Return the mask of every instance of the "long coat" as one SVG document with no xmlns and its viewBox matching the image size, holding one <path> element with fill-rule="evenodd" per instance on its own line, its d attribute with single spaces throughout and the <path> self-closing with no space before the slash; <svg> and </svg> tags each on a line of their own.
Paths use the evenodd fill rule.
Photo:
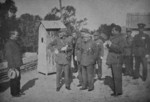
<svg viewBox="0 0 150 102">
<path fill-rule="evenodd" d="M 81 52 L 81 65 L 84 66 L 88 66 L 96 63 L 96 59 L 98 55 L 98 50 L 94 41 L 92 40 L 87 41 L 86 43 L 83 41 L 82 41 L 80 50 Z"/>
<path fill-rule="evenodd" d="M 63 39 L 57 38 L 52 42 L 51 42 L 49 46 L 52 51 L 52 49 L 56 49 L 60 52 L 57 54 L 55 54 L 55 62 L 58 64 L 64 64 L 62 65 L 70 64 L 71 58 L 72 52 L 73 54 L 72 43 L 72 37 L 68 37 Z M 61 51 L 61 48 L 66 46 L 67 44 L 68 46 L 68 47 L 66 51 Z"/>
<path fill-rule="evenodd" d="M 121 35 L 116 35 L 111 37 L 110 40 L 112 42 L 111 46 L 108 47 L 109 52 L 107 58 L 107 62 L 105 63 L 109 65 L 112 64 L 116 64 L 120 62 L 123 52 L 125 44 L 126 45 L 124 37 L 120 34 Z"/>
<path fill-rule="evenodd" d="M 133 42 L 133 52 L 135 56 L 142 56 L 140 57 L 147 55 L 145 54 L 150 54 L 150 37 L 146 34 L 145 33 L 141 34 L 140 33 L 136 35 L 135 36 Z"/>
<path fill-rule="evenodd" d="M 23 64 L 22 59 L 22 52 L 19 46 L 16 42 L 16 41 L 10 39 L 10 41 L 9 39 L 5 45 L 5 55 L 6 59 L 8 62 L 8 67 L 11 68 L 17 68 L 21 66 Z"/>
</svg>

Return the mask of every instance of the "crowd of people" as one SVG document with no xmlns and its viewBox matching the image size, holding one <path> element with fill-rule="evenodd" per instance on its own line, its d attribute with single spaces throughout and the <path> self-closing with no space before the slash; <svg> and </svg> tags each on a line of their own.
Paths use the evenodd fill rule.
<svg viewBox="0 0 150 102">
<path fill-rule="evenodd" d="M 142 80 L 145 81 L 147 77 L 147 58 L 149 57 L 150 51 L 150 39 L 149 35 L 145 34 L 144 31 L 145 24 L 138 24 L 138 27 L 139 33 L 132 37 L 132 31 L 131 29 L 127 29 L 126 35 L 121 34 L 121 27 L 118 25 L 114 25 L 111 32 L 112 34 L 109 39 L 107 39 L 103 38 L 99 32 L 94 32 L 94 35 L 89 32 L 85 30 L 81 30 L 79 34 L 75 33 L 68 35 L 65 30 L 61 31 L 58 35 L 48 46 L 48 47 L 51 51 L 55 53 L 56 71 L 56 91 L 60 91 L 62 83 L 62 79 L 64 79 L 65 85 L 67 90 L 71 90 L 71 86 L 73 71 L 71 67 L 71 61 L 73 61 L 74 65 L 74 69 L 78 74 L 79 83 L 76 87 L 81 87 L 80 90 L 86 90 L 90 91 L 94 90 L 94 78 L 97 73 L 97 75 L 98 80 L 103 80 L 102 77 L 102 62 L 104 54 L 104 46 L 108 49 L 108 53 L 106 61 L 106 64 L 111 68 L 112 72 L 113 81 L 114 87 L 113 93 L 110 95 L 114 96 L 118 96 L 123 94 L 122 89 L 122 66 L 125 65 L 125 70 L 124 75 L 129 75 L 133 77 L 133 79 L 136 79 L 140 77 L 139 71 L 140 65 L 141 63 L 143 67 Z M 20 49 L 18 45 L 15 41 L 17 38 L 18 33 L 15 29 L 15 31 L 11 31 L 10 36 L 10 40 L 6 43 L 5 48 L 6 54 L 6 58 L 8 62 L 8 67 L 11 68 L 16 68 L 19 72 L 20 73 L 21 59 Z M 19 76 L 15 78 L 10 80 L 11 94 L 11 95 L 17 97 L 22 95 L 20 88 L 20 74 Z M 133 60 L 135 60 L 135 63 L 133 63 Z M 133 65 L 135 65 L 134 69 Z"/>
</svg>

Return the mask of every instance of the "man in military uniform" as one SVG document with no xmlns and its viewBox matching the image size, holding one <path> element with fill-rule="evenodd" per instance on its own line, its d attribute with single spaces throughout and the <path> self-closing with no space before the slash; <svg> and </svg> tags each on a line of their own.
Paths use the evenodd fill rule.
<svg viewBox="0 0 150 102">
<path fill-rule="evenodd" d="M 102 74 L 102 59 L 104 54 L 104 50 L 103 43 L 102 39 L 100 39 L 100 36 L 98 32 L 95 32 L 94 35 L 94 40 L 97 46 L 98 50 L 98 54 L 97 58 L 96 63 L 98 66 L 97 75 L 99 80 L 101 80 Z"/>
<path fill-rule="evenodd" d="M 81 60 L 81 46 L 82 40 L 83 40 L 81 35 L 80 34 L 77 38 L 75 48 L 75 58 L 73 58 L 77 61 L 77 65 L 78 69 L 77 67 L 78 71 L 78 76 L 77 76 L 79 80 L 79 84 L 77 85 L 78 87 L 82 86 L 82 73 Z M 81 31 L 81 33 L 82 33 L 82 32 Z"/>
<path fill-rule="evenodd" d="M 125 38 L 126 44 L 124 50 L 124 55 L 123 53 L 124 59 L 125 69 L 125 73 L 123 74 L 133 76 L 133 57 L 132 53 L 133 55 L 132 51 L 132 47 L 133 37 L 131 36 L 132 30 L 128 28 L 126 31 L 127 33 Z"/>
<path fill-rule="evenodd" d="M 92 91 L 94 88 L 94 66 L 96 62 L 96 60 L 98 53 L 97 48 L 95 43 L 92 39 L 90 34 L 87 32 L 82 32 L 83 38 L 83 40 L 79 49 L 80 49 L 81 53 L 81 61 L 80 61 L 82 68 L 82 88 L 79 89 L 82 90 L 86 90 L 88 87 L 88 91 Z"/>
<path fill-rule="evenodd" d="M 65 75 L 64 76 L 65 81 L 66 89 L 71 90 L 70 87 L 70 65 L 71 61 L 72 49 L 72 44 L 69 36 L 68 38 L 67 35 L 65 31 L 64 31 L 60 33 L 58 38 L 56 39 L 52 42 L 51 42 L 49 46 L 51 50 L 54 49 L 55 55 L 56 69 L 57 67 L 56 72 L 56 87 L 57 85 L 56 91 L 59 91 L 61 87 L 61 80 L 62 76 L 62 72 L 63 70 Z"/>
<path fill-rule="evenodd" d="M 106 42 L 106 45 L 109 51 L 107 58 L 107 60 L 106 64 L 110 66 L 112 70 L 112 74 L 114 85 L 114 93 L 110 94 L 113 96 L 123 95 L 122 94 L 122 72 L 121 63 L 120 61 L 122 56 L 123 50 L 125 44 L 125 40 L 123 36 L 121 34 L 121 27 L 119 25 L 115 25 L 112 29 L 112 34 L 113 34 L 110 38 L 110 40 Z"/>
<path fill-rule="evenodd" d="M 147 77 L 147 58 L 149 57 L 150 51 L 150 37 L 142 31 L 144 31 L 145 24 L 141 23 L 138 24 L 139 34 L 135 35 L 134 39 L 133 40 L 133 53 L 135 57 L 135 68 L 134 79 L 136 79 L 140 77 L 139 70 L 141 62 L 143 67 L 142 80 L 145 81 Z"/>
<path fill-rule="evenodd" d="M 10 89 L 11 95 L 15 97 L 19 97 L 25 93 L 23 93 L 21 92 L 20 85 L 20 81 L 21 77 L 20 72 L 20 68 L 23 63 L 22 60 L 22 52 L 20 47 L 18 43 L 16 42 L 18 38 L 18 31 L 16 30 L 12 30 L 10 33 L 10 37 L 6 44 L 5 45 L 5 55 L 6 59 L 8 62 L 8 68 L 12 69 L 16 69 L 19 73 L 19 77 L 15 77 L 14 79 L 10 79 Z"/>
</svg>

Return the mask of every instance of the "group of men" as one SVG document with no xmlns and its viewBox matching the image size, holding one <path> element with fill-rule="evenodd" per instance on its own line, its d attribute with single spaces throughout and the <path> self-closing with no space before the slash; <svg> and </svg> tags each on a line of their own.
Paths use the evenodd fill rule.
<svg viewBox="0 0 150 102">
<path fill-rule="evenodd" d="M 96 73 L 98 78 L 98 79 L 102 81 L 102 62 L 104 54 L 104 42 L 107 49 L 108 49 L 108 53 L 106 61 L 106 63 L 112 70 L 112 74 L 114 86 L 114 92 L 110 95 L 115 96 L 122 95 L 122 66 L 124 63 L 126 69 L 124 74 L 127 75 L 133 76 L 134 80 L 140 77 L 139 69 L 140 67 L 140 63 L 142 63 L 143 67 L 143 72 L 142 77 L 143 81 L 145 81 L 147 77 L 147 58 L 149 57 L 150 51 L 150 37 L 142 31 L 144 31 L 144 24 L 138 24 L 139 32 L 134 38 L 131 35 L 132 32 L 131 29 L 127 29 L 127 33 L 125 37 L 121 32 L 121 27 L 118 25 L 113 26 L 112 30 L 112 34 L 108 40 L 107 38 L 107 40 L 100 36 L 99 32 L 95 32 L 92 36 L 89 31 L 83 30 L 80 31 L 80 34 L 74 33 L 72 35 L 68 35 L 65 30 L 60 32 L 58 37 L 57 37 L 49 44 L 48 48 L 55 53 L 56 71 L 56 91 L 60 90 L 63 83 L 63 77 L 65 83 L 66 89 L 71 90 L 70 86 L 72 81 L 72 72 L 71 63 L 72 59 L 74 62 L 74 66 L 78 74 L 79 84 L 76 86 L 80 87 L 81 86 L 80 90 L 84 90 L 88 89 L 88 91 L 90 91 L 94 90 L 94 77 Z M 18 34 L 17 30 L 15 30 L 10 32 L 10 38 L 6 44 L 5 47 L 6 60 L 8 61 L 8 67 L 11 68 L 16 68 L 19 72 L 20 73 L 20 67 L 22 64 L 22 58 L 21 51 L 19 46 L 16 42 L 17 37 L 18 39 Z M 20 75 L 19 73 L 19 77 L 14 78 L 16 79 L 11 79 L 10 82 L 11 95 L 15 97 L 21 96 L 23 94 L 20 89 Z M 133 69 L 133 59 L 135 59 L 135 66 Z"/>
<path fill-rule="evenodd" d="M 88 91 L 90 91 L 94 90 L 94 77 L 96 73 L 98 78 L 98 79 L 102 81 L 102 61 L 104 54 L 104 42 L 109 52 L 106 60 L 106 64 L 112 69 L 112 73 L 114 84 L 114 93 L 111 95 L 114 96 L 122 95 L 122 69 L 123 63 L 125 66 L 125 70 L 124 75 L 129 75 L 133 77 L 133 79 L 136 79 L 140 77 L 139 71 L 140 65 L 141 62 L 143 66 L 143 72 L 142 76 L 143 81 L 145 81 L 147 76 L 147 58 L 149 57 L 150 49 L 150 39 L 148 35 L 143 32 L 144 30 L 144 24 L 138 24 L 139 34 L 135 35 L 135 37 L 132 37 L 131 32 L 132 34 L 132 29 L 127 29 L 127 31 L 126 35 L 122 34 L 121 33 L 121 28 L 119 25 L 115 25 L 112 29 L 112 34 L 108 40 L 104 39 L 98 32 L 93 33 L 95 34 L 90 34 L 89 32 L 85 30 L 81 30 L 79 35 L 73 33 L 71 37 L 71 35 L 69 35 L 64 31 L 59 34 L 59 37 L 52 42 L 49 47 L 53 49 L 55 53 L 56 57 L 55 59 L 56 63 L 57 73 L 56 77 L 57 75 L 56 87 L 57 85 L 56 91 L 59 91 L 61 87 L 62 80 L 62 72 L 64 72 L 64 77 L 66 88 L 66 89 L 71 90 L 70 86 L 72 79 L 71 60 L 73 60 L 76 71 L 78 71 L 78 75 L 79 83 L 77 86 L 79 87 L 81 86 L 80 90 L 84 90 L 88 89 Z M 135 68 L 133 68 L 133 61 L 135 58 Z"/>
</svg>

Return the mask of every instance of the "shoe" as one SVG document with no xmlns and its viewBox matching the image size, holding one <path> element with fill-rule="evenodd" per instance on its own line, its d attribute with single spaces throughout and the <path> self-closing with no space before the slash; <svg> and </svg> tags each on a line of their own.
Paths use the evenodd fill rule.
<svg viewBox="0 0 150 102">
<path fill-rule="evenodd" d="M 145 81 L 146 81 L 146 77 L 143 77 L 142 80 Z"/>
<path fill-rule="evenodd" d="M 88 91 L 93 91 L 94 89 L 93 87 L 92 89 L 88 89 Z"/>
<path fill-rule="evenodd" d="M 100 77 L 98 77 L 98 80 L 102 80 L 102 78 Z"/>
<path fill-rule="evenodd" d="M 83 85 L 79 84 L 76 86 L 79 87 Z"/>
<path fill-rule="evenodd" d="M 21 97 L 21 95 L 19 94 L 15 95 L 11 95 L 14 97 Z"/>
<path fill-rule="evenodd" d="M 70 86 L 66 86 L 66 89 L 71 90 Z"/>
<path fill-rule="evenodd" d="M 56 91 L 60 91 L 60 88 L 62 87 L 58 87 L 57 86 Z"/>
<path fill-rule="evenodd" d="M 138 79 L 140 77 L 135 77 L 134 75 L 133 79 Z"/>
<path fill-rule="evenodd" d="M 25 95 L 25 93 L 21 92 L 18 93 L 21 95 Z"/>
<path fill-rule="evenodd" d="M 82 88 L 84 87 L 80 88 L 80 90 L 86 90 L 88 88 Z"/>
<path fill-rule="evenodd" d="M 122 93 L 113 93 L 110 95 L 116 97 L 122 95 Z"/>
</svg>

